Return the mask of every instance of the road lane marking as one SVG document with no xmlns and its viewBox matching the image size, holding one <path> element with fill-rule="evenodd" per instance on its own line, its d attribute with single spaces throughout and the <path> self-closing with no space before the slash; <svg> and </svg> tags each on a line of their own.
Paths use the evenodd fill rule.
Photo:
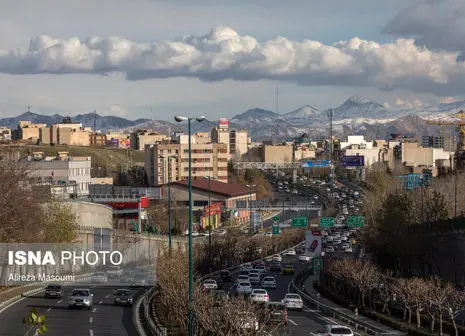
<svg viewBox="0 0 465 336">
<path fill-rule="evenodd" d="M 91 336 L 95 335 L 94 334 L 92 329 L 89 330 L 90 336 Z"/>
<path fill-rule="evenodd" d="M 92 311 L 92 313 L 95 313 L 96 312 L 96 308 L 93 308 Z"/>
<path fill-rule="evenodd" d="M 287 320 L 296 326 L 299 325 L 297 323 L 290 319 Z"/>
<path fill-rule="evenodd" d="M 316 336 L 318 335 L 312 332 L 309 332 L 309 334 L 311 334 L 312 336 Z"/>
<path fill-rule="evenodd" d="M 64 300 L 60 300 L 56 302 L 58 303 L 59 304 Z"/>
<path fill-rule="evenodd" d="M 89 323 L 92 323 L 93 321 L 93 317 L 90 317 L 89 319 Z"/>
<path fill-rule="evenodd" d="M 97 303 L 99 304 L 103 304 L 103 301 L 102 300 Z"/>
<path fill-rule="evenodd" d="M 320 314 L 316 311 L 312 311 L 312 314 L 314 314 L 334 324 L 345 325 L 347 325 L 347 324 L 342 322 L 338 322 L 332 319 L 327 317 Z M 361 336 L 361 334 L 354 331 L 353 330 L 353 334 Z M 351 327 L 350 326 L 350 325 L 347 326 Z M 308 309 L 307 306 L 306 308 Z"/>
<path fill-rule="evenodd" d="M 47 310 L 47 312 L 51 311 L 52 309 L 52 307 L 49 307 Z"/>
<path fill-rule="evenodd" d="M 106 295 L 105 298 L 110 298 L 111 295 Z"/>
</svg>

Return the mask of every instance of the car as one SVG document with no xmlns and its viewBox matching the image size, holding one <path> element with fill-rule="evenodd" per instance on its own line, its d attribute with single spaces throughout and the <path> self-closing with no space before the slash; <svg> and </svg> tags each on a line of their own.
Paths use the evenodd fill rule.
<svg viewBox="0 0 465 336">
<path fill-rule="evenodd" d="M 249 281 L 249 275 L 244 275 L 243 274 L 239 275 L 236 279 L 236 283 L 242 282 L 245 281 Z"/>
<path fill-rule="evenodd" d="M 206 279 L 203 284 L 203 288 L 206 289 L 210 290 L 214 290 L 218 289 L 218 286 L 215 280 L 213 279 Z"/>
<path fill-rule="evenodd" d="M 44 297 L 47 298 L 63 298 L 63 290 L 61 285 L 55 284 L 50 284 L 45 288 L 45 292 Z"/>
<path fill-rule="evenodd" d="M 317 331 L 317 334 L 323 336 L 338 336 L 342 335 L 347 336 L 353 336 L 354 334 L 351 328 L 341 325 L 325 325 L 322 330 Z"/>
<path fill-rule="evenodd" d="M 120 278 L 123 274 L 123 269 L 122 269 L 118 266 L 110 266 L 106 272 L 106 274 L 109 279 Z"/>
<path fill-rule="evenodd" d="M 250 294 L 250 299 L 252 302 L 259 303 L 268 303 L 269 301 L 269 297 L 268 292 L 264 289 L 253 289 L 251 293 Z"/>
<path fill-rule="evenodd" d="M 241 271 L 251 271 L 253 268 L 251 263 L 244 263 L 246 264 L 242 264 L 241 267 Z"/>
<path fill-rule="evenodd" d="M 276 261 L 280 262 L 282 261 L 282 257 L 278 254 L 272 256 L 272 261 Z"/>
<path fill-rule="evenodd" d="M 133 296 L 131 295 L 129 290 L 125 289 L 118 289 L 118 290 L 114 292 L 114 305 L 117 306 L 121 305 L 128 306 L 132 306 L 133 302 Z"/>
<path fill-rule="evenodd" d="M 261 278 L 260 274 L 256 272 L 251 272 L 249 275 L 249 281 L 253 284 L 260 284 Z"/>
<path fill-rule="evenodd" d="M 256 265 L 253 270 L 259 273 L 260 274 L 261 274 L 265 273 L 266 269 L 265 265 Z"/>
<path fill-rule="evenodd" d="M 77 289 L 73 289 L 70 294 L 68 298 L 68 309 L 80 308 L 84 308 L 90 310 L 93 308 L 93 295 L 90 290 L 91 289 L 85 288 L 79 288 Z"/>
<path fill-rule="evenodd" d="M 230 271 L 226 270 L 221 270 L 223 271 L 220 271 L 219 275 L 223 282 L 231 282 L 232 279 Z"/>
<path fill-rule="evenodd" d="M 227 234 L 227 231 L 224 229 L 219 229 L 214 232 L 214 233 L 218 235 L 222 236 Z"/>
<path fill-rule="evenodd" d="M 269 312 L 268 317 L 269 315 L 268 319 L 269 323 L 278 323 L 286 325 L 288 324 L 288 315 L 286 305 L 281 302 L 269 302 L 267 308 Z"/>
<path fill-rule="evenodd" d="M 285 256 L 294 256 L 296 255 L 296 251 L 294 249 L 290 249 L 286 251 L 285 252 Z"/>
<path fill-rule="evenodd" d="M 352 247 L 349 247 L 345 249 L 344 252 L 347 253 L 353 253 L 353 251 Z"/>
<path fill-rule="evenodd" d="M 304 306 L 303 307 L 303 303 L 302 299 L 299 294 L 287 293 L 282 301 L 286 306 L 287 310 L 296 309 L 294 310 L 302 311 Z"/>
<path fill-rule="evenodd" d="M 326 246 L 326 251 L 324 252 L 329 253 L 333 253 L 335 251 L 334 248 L 335 247 L 329 246 L 327 248 Z"/>
<path fill-rule="evenodd" d="M 343 243 L 341 246 L 341 249 L 346 249 L 350 247 L 351 246 L 347 243 Z"/>
<path fill-rule="evenodd" d="M 299 255 L 298 260 L 301 262 L 307 262 L 311 261 L 312 258 L 311 257 L 304 254 L 300 254 L 302 255 Z"/>
<path fill-rule="evenodd" d="M 97 283 L 104 284 L 108 282 L 108 279 L 106 273 L 102 272 L 95 272 L 91 277 L 91 282 L 93 283 Z"/>
<path fill-rule="evenodd" d="M 265 263 L 263 260 L 262 260 L 257 260 L 252 263 L 252 268 L 255 268 L 256 266 L 263 265 L 264 267 Z"/>
<path fill-rule="evenodd" d="M 212 279 L 216 281 L 218 287 L 216 288 L 219 289 L 223 289 L 224 283 L 223 285 L 223 281 L 220 275 L 218 274 L 214 275 L 209 278 Z"/>
<path fill-rule="evenodd" d="M 266 232 L 265 235 L 265 237 L 272 237 L 273 236 L 272 232 Z"/>
<path fill-rule="evenodd" d="M 276 280 L 273 276 L 266 276 L 262 279 L 261 283 L 261 287 L 264 288 L 268 288 L 275 289 L 277 285 Z"/>
<path fill-rule="evenodd" d="M 291 275 L 295 273 L 295 267 L 291 264 L 285 264 L 282 270 L 282 274 L 285 275 Z"/>
<path fill-rule="evenodd" d="M 282 267 L 280 262 L 271 262 L 269 268 L 270 271 L 275 272 L 280 272 L 282 271 Z"/>
<path fill-rule="evenodd" d="M 251 281 L 242 281 L 240 282 L 239 282 L 236 289 L 236 293 L 239 294 L 250 294 L 252 291 L 253 290 L 252 285 L 250 282 Z"/>
</svg>

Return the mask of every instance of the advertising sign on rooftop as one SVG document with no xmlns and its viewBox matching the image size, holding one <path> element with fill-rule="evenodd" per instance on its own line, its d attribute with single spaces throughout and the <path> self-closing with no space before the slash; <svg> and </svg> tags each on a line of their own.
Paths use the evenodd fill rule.
<svg viewBox="0 0 465 336">
<path fill-rule="evenodd" d="M 314 161 L 304 161 L 301 163 L 301 167 L 304 168 L 319 168 L 328 167 L 331 165 L 331 161 L 330 160 L 326 160 L 320 161 L 312 160 Z"/>
<path fill-rule="evenodd" d="M 364 165 L 364 156 L 358 155 L 345 155 L 342 157 L 341 164 L 342 166 L 347 167 L 363 167 Z"/>
<path fill-rule="evenodd" d="M 222 129 L 229 128 L 229 120 L 225 118 L 220 118 L 218 122 L 219 128 Z"/>
</svg>

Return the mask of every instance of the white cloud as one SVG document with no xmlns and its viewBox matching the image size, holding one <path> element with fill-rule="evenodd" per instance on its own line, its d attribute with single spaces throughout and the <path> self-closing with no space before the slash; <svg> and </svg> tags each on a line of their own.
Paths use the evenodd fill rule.
<svg viewBox="0 0 465 336">
<path fill-rule="evenodd" d="M 124 73 L 129 80 L 182 77 L 198 78 L 209 83 L 230 79 L 240 81 L 255 81 L 266 79 L 293 82 L 302 85 L 318 85 L 376 87 L 387 90 L 399 88 L 416 92 L 429 92 L 441 95 L 458 94 L 465 83 L 465 64 L 456 61 L 457 52 L 436 52 L 415 46 L 414 40 L 400 39 L 388 45 L 356 38 L 331 45 L 326 45 L 316 41 L 305 40 L 301 42 L 280 37 L 260 43 L 252 36 L 241 36 L 231 28 L 219 26 L 204 36 L 189 36 L 158 44 L 139 43 L 115 36 L 107 38 L 94 37 L 84 40 L 73 38 L 67 40 L 57 39 L 44 35 L 31 39 L 28 50 L 0 52 L 0 72 L 13 75 L 32 74 L 95 74 Z"/>
<path fill-rule="evenodd" d="M 454 103 L 454 102 L 458 101 L 458 99 L 454 97 L 440 97 L 440 102 L 443 103 Z"/>
<path fill-rule="evenodd" d="M 383 29 L 384 33 L 399 37 L 414 37 L 416 41 L 417 45 L 437 49 L 460 52 L 458 60 L 465 60 L 465 2 L 462 0 L 421 0 L 402 9 Z"/>
<path fill-rule="evenodd" d="M 410 100 L 404 100 L 400 98 L 395 99 L 395 103 L 396 107 L 409 108 L 419 108 L 424 107 L 427 105 L 425 103 L 418 99 Z"/>
</svg>

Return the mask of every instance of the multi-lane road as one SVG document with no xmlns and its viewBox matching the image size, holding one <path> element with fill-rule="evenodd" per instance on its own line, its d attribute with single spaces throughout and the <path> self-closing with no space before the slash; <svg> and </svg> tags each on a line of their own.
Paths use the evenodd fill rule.
<svg viewBox="0 0 465 336">
<path fill-rule="evenodd" d="M 290 311 L 288 312 L 289 322 L 287 327 L 282 326 L 271 333 L 272 336 L 301 336 L 305 335 L 310 336 L 316 336 L 318 330 L 321 330 L 324 325 L 331 324 L 345 324 L 332 318 L 324 316 L 323 313 L 317 311 L 314 307 L 306 306 L 302 312 Z M 289 275 L 283 275 L 279 273 L 274 273 L 277 283 L 277 289 L 267 289 L 271 302 L 281 301 L 289 291 L 293 276 Z M 296 269 L 296 274 L 309 267 L 311 263 L 299 263 L 297 255 L 292 257 L 283 257 L 283 263 L 291 263 L 295 265 Z M 231 290 L 233 283 L 225 284 L 224 290 Z M 362 336 L 366 334 L 359 332 L 353 332 L 358 336 Z M 260 285 L 254 285 L 253 288 L 260 288 Z"/>
<path fill-rule="evenodd" d="M 68 310 L 67 300 L 67 296 L 73 287 L 65 287 L 65 293 L 63 299 L 45 299 L 43 293 L 40 293 L 31 297 L 25 298 L 13 305 L 0 312 L 0 336 L 23 336 L 27 330 L 26 326 L 22 324 L 22 319 L 27 316 L 32 308 L 36 308 L 40 314 L 45 314 L 48 327 L 47 336 L 61 336 L 65 335 L 74 336 L 133 336 L 137 334 L 132 320 L 133 316 L 131 307 L 122 307 L 113 305 L 113 292 L 118 288 L 107 286 L 98 286 L 91 289 L 94 296 L 94 306 L 91 311 L 83 310 Z M 83 286 L 73 286 L 76 288 Z"/>
</svg>

